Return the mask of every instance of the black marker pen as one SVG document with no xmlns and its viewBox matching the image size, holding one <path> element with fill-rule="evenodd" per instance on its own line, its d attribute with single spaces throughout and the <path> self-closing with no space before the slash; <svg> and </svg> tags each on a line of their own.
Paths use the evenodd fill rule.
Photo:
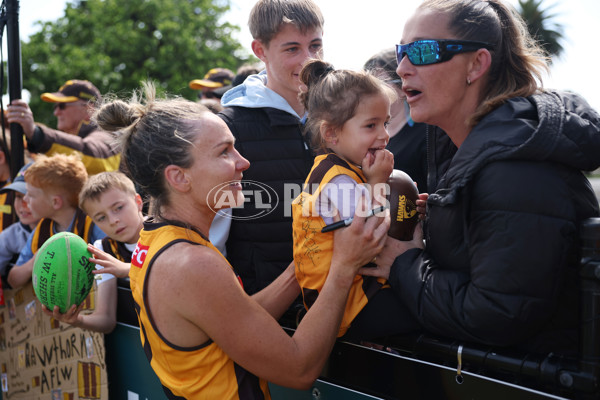
<svg viewBox="0 0 600 400">
<path fill-rule="evenodd" d="M 321 232 L 324 233 L 339 229 L 340 228 L 345 227 L 351 224 L 353 220 L 353 217 L 352 217 L 327 225 L 322 228 Z M 387 207 L 385 206 L 381 206 L 376 208 L 369 211 L 366 216 L 367 218 L 387 209 Z"/>
</svg>

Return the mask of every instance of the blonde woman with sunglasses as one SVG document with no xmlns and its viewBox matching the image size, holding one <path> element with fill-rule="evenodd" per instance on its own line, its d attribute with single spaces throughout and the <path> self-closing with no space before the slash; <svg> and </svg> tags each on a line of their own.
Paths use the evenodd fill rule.
<svg viewBox="0 0 600 400">
<path fill-rule="evenodd" d="M 365 270 L 364 274 L 386 277 L 425 331 L 460 340 L 498 346 L 515 346 L 535 352 L 577 353 L 579 229 L 582 219 L 599 216 L 598 202 L 582 170 L 594 170 L 600 166 L 600 115 L 577 94 L 543 90 L 541 82 L 542 72 L 547 68 L 545 56 L 527 32 L 526 25 L 514 10 L 502 0 L 425 0 L 406 23 L 397 51 L 398 69 L 413 121 L 431 124 L 428 135 L 429 198 L 419 204 L 427 208 L 425 249 L 419 249 L 421 237 L 407 243 L 388 239 L 384 252 L 377 257 L 378 269 Z"/>
</svg>

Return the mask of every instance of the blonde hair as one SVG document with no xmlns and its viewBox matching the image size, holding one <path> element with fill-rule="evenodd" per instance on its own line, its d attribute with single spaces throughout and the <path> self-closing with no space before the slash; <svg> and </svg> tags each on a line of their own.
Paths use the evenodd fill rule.
<svg viewBox="0 0 600 400">
<path fill-rule="evenodd" d="M 27 183 L 40 188 L 45 191 L 58 191 L 65 195 L 70 206 L 78 208 L 78 197 L 80 192 L 88 177 L 88 173 L 82 161 L 75 155 L 56 154 L 50 157 L 42 155 L 38 155 L 33 163 L 24 173 L 24 178 Z"/>
<path fill-rule="evenodd" d="M 103 172 L 90 176 L 81 190 L 79 196 L 79 207 L 85 211 L 84 206 L 85 202 L 89 200 L 98 200 L 101 195 L 112 189 L 116 189 L 134 197 L 137 193 L 133 181 L 127 177 L 124 173 L 117 171 L 112 171 L 108 172 Z"/>
<path fill-rule="evenodd" d="M 468 122 L 473 126 L 490 112 L 512 97 L 527 97 L 543 89 L 542 74 L 548 71 L 547 57 L 542 48 L 531 36 L 524 21 L 515 9 L 501 0 L 425 0 L 418 8 L 436 11 L 450 15 L 449 28 L 459 39 L 485 42 L 493 45 L 494 49 L 490 51 L 492 58 L 486 84 L 481 95 L 481 103 Z"/>
</svg>

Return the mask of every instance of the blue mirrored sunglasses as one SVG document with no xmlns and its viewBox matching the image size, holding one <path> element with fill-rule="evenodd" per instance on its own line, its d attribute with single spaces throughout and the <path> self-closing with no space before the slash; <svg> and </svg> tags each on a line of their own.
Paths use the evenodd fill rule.
<svg viewBox="0 0 600 400">
<path fill-rule="evenodd" d="M 395 45 L 398 64 L 406 54 L 411 63 L 418 66 L 422 65 L 426 65 L 444 62 L 449 60 L 456 54 L 477 51 L 478 49 L 485 48 L 489 50 L 493 50 L 493 46 L 489 43 L 473 41 L 459 40 L 440 40 L 428 39 L 424 40 L 419 40 L 411 43 Z"/>
</svg>

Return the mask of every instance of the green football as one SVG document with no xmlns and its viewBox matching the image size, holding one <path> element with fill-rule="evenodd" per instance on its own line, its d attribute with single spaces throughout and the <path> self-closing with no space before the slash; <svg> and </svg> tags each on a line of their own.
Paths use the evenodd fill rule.
<svg viewBox="0 0 600 400">
<path fill-rule="evenodd" d="M 34 291 L 37 297 L 49 310 L 53 310 L 55 305 L 59 306 L 60 312 L 64 313 L 74 304 L 78 305 L 84 301 L 93 286 L 94 276 L 92 272 L 96 266 L 88 260 L 92 256 L 87 247 L 87 243 L 80 237 L 70 232 L 61 232 L 50 237 L 36 253 L 33 267 L 32 280 Z"/>
</svg>

